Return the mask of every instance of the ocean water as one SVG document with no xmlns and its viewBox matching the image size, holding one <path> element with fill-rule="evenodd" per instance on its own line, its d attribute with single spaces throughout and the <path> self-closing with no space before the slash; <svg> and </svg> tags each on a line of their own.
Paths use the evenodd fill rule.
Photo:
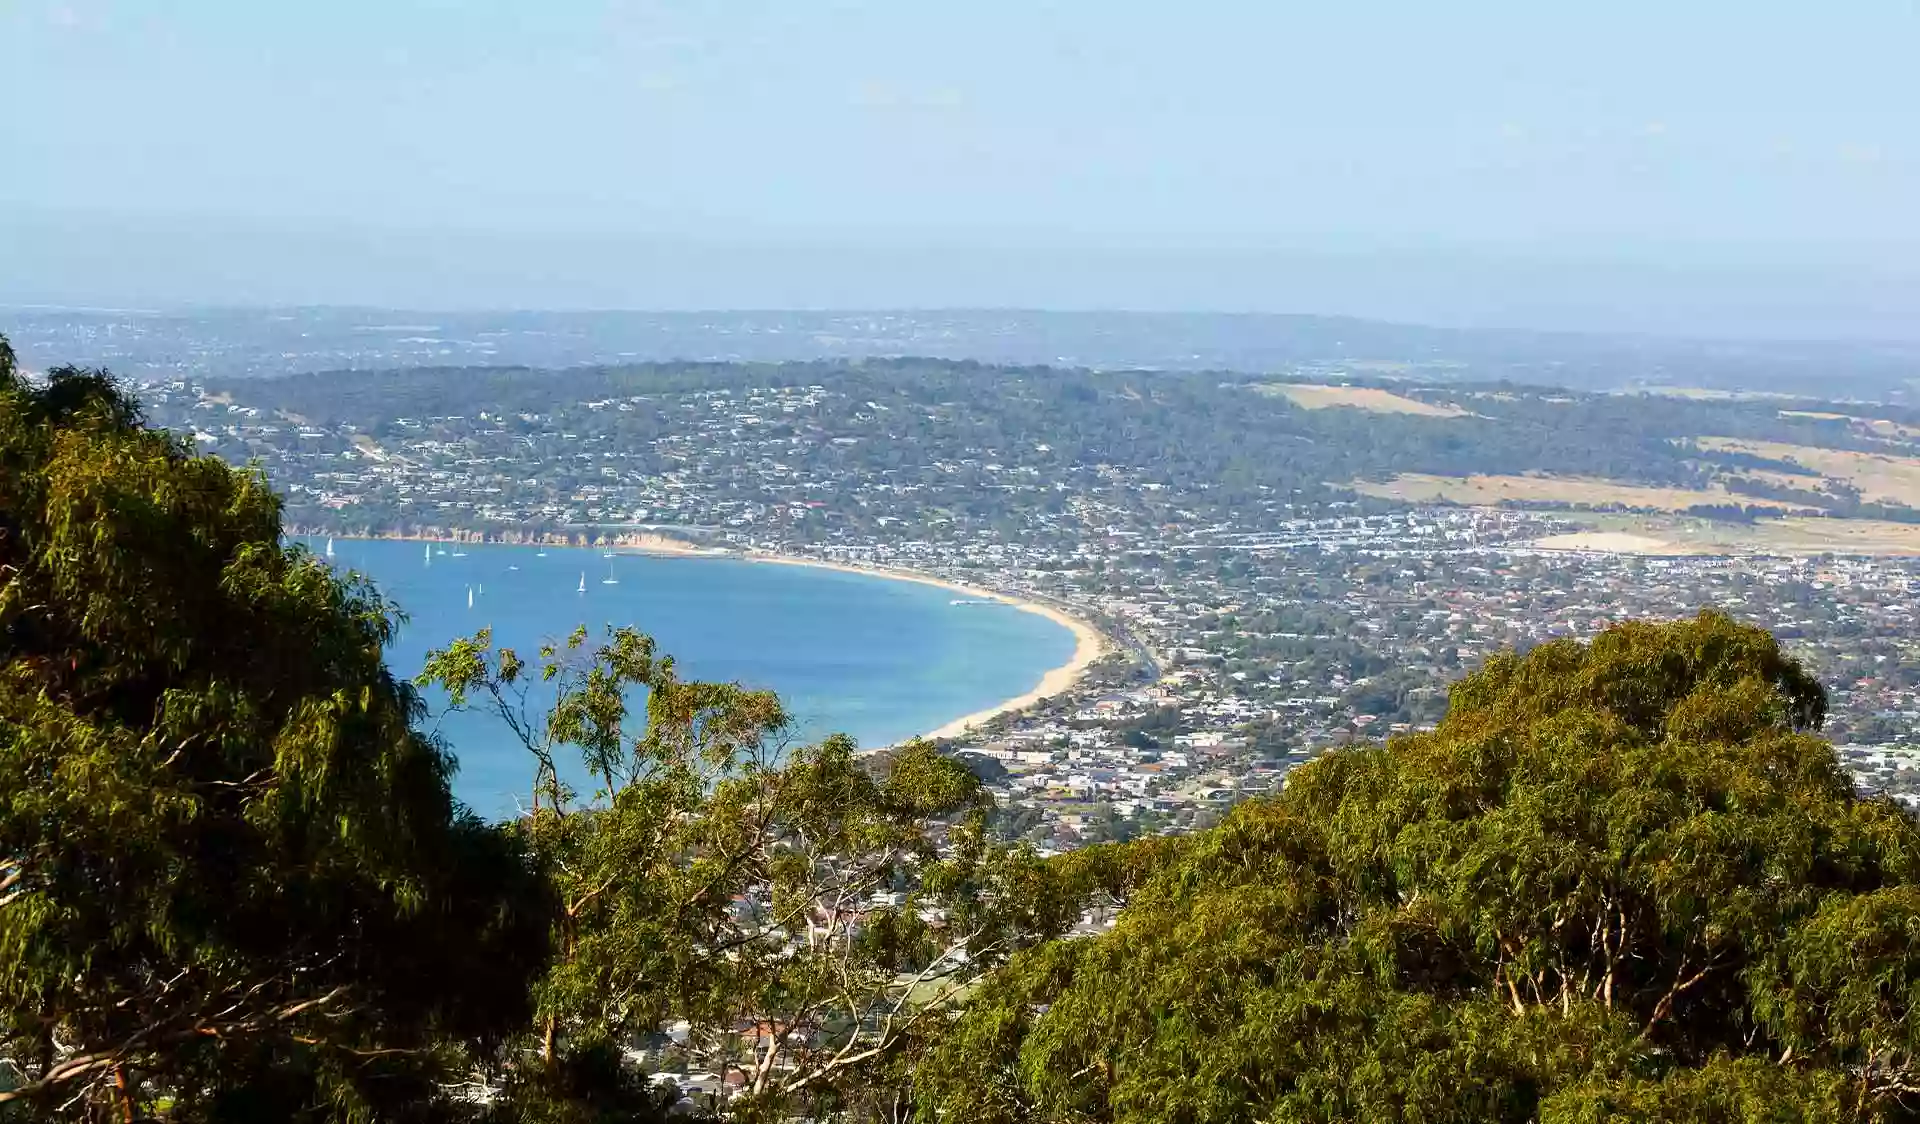
<svg viewBox="0 0 1920 1124">
<path fill-rule="evenodd" d="M 334 567 L 366 574 L 408 617 L 387 657 L 395 673 L 409 679 L 421 669 L 428 651 L 489 626 L 496 642 L 531 657 L 547 639 L 560 640 L 582 623 L 598 638 L 609 624 L 630 624 L 652 635 L 684 678 L 729 681 L 778 692 L 806 741 L 843 731 L 868 747 L 892 744 L 1032 690 L 1047 671 L 1068 661 L 1076 645 L 1072 632 L 1046 618 L 1000 603 L 953 603 L 960 596 L 934 586 L 823 569 L 722 558 L 689 558 L 620 554 L 610 559 L 595 549 L 493 545 L 463 545 L 338 539 L 334 543 Z M 530 784 L 532 762 L 495 718 L 446 711 L 444 695 L 428 691 L 433 726 L 447 741 L 461 762 L 455 792 L 484 815 L 507 815 Z M 325 551 L 323 539 L 307 542 L 317 555 Z"/>
</svg>

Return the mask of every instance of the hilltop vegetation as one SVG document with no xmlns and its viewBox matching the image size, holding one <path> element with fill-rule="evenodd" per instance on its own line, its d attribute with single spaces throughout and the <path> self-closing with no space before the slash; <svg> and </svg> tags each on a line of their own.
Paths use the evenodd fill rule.
<svg viewBox="0 0 1920 1124">
<path fill-rule="evenodd" d="M 1404 1121 L 1905 1120 L 1915 1110 L 1911 1005 L 1920 985 L 1920 830 L 1892 804 L 1859 799 L 1816 730 L 1824 713 L 1823 691 L 1764 634 L 1706 614 L 1694 622 L 1620 625 L 1588 645 L 1563 642 L 1495 659 L 1457 684 L 1436 730 L 1325 756 L 1295 772 L 1279 798 L 1246 803 L 1143 882 L 1112 932 L 1091 940 L 1047 943 L 1018 956 L 980 990 L 920 1076 L 922 1096 L 948 1118 L 983 1120 L 1229 1121 L 1251 1119 Z"/>
<path fill-rule="evenodd" d="M 258 480 L 153 429 L 99 372 L 64 370 L 29 386 L 0 343 L 0 1063 L 0 1119 L 583 1121 L 658 1120 L 677 1096 L 632 1061 L 725 1075 L 728 1117 L 1022 1121 L 1905 1121 L 1919 1117 L 1920 826 L 1889 802 L 1857 796 L 1823 739 L 1824 690 L 1765 633 L 1711 613 L 1498 656 L 1456 683 L 1437 729 L 1327 754 L 1209 831 L 1040 857 L 997 840 L 974 776 L 924 744 L 865 760 L 843 739 L 793 745 L 777 698 L 728 685 L 684 681 L 644 635 L 624 628 L 519 654 L 476 635 L 437 652 L 421 677 L 504 720 L 527 750 L 530 813 L 508 824 L 480 823 L 449 797 L 452 751 L 422 734 L 418 695 L 381 661 L 392 615 L 375 590 L 282 543 L 279 500 Z"/>
<path fill-rule="evenodd" d="M 375 591 L 279 545 L 280 504 L 259 478 L 190 452 L 177 438 L 140 427 L 133 406 L 99 373 L 57 369 L 43 388 L 23 385 L 0 338 L 0 937 L 1 1105 L 25 1103 L 30 1118 L 98 1118 L 115 1099 L 131 1111 L 164 1095 L 178 1119 L 296 1119 L 309 1103 L 334 1114 L 387 1113 L 433 1098 L 440 1045 L 484 1047 L 527 1016 L 527 992 L 511 985 L 545 957 L 540 885 L 526 857 L 449 797 L 453 759 L 417 730 L 418 697 L 381 662 L 392 618 Z"/>
<path fill-rule="evenodd" d="M 293 499 L 292 516 L 301 526 L 377 533 L 424 526 L 469 530 L 639 521 L 719 526 L 745 509 L 804 502 L 810 510 L 785 531 L 806 542 L 871 532 L 881 519 L 915 523 L 935 534 L 1026 534 L 1082 501 L 1100 504 L 1143 526 L 1212 521 L 1256 531 L 1335 502 L 1358 500 L 1371 510 L 1414 497 L 1549 508 L 1678 510 L 1743 520 L 1784 513 L 1920 521 L 1920 490 L 1865 481 L 1842 466 L 1879 456 L 1880 480 L 1920 480 L 1920 453 L 1906 412 L 1878 407 L 1877 428 L 1796 402 L 1584 394 L 1514 386 L 1287 382 L 1215 372 L 1096 371 L 902 359 L 844 363 L 726 364 L 669 363 L 559 371 L 473 368 L 331 373 L 148 391 L 158 421 L 200 434 L 206 447 L 240 463 L 257 458 Z M 1453 482 L 1480 476 L 1533 481 L 1502 498 Z"/>
</svg>

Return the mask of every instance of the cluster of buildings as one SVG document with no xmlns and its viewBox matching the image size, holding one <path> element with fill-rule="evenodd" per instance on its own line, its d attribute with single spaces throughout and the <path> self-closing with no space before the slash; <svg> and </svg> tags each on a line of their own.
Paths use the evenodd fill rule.
<svg viewBox="0 0 1920 1124">
<path fill-rule="evenodd" d="M 1532 542 L 1569 527 L 1549 512 L 1297 500 L 1284 489 L 1259 484 L 1226 498 L 1219 482 L 1112 464 L 1058 463 L 1047 448 L 957 444 L 938 404 L 904 417 L 899 406 L 853 399 L 826 384 L 692 389 L 513 410 L 475 401 L 464 414 L 383 415 L 326 425 L 175 378 L 139 388 L 152 416 L 233 460 L 258 460 L 289 499 L 289 519 L 325 530 L 593 538 L 647 529 L 722 548 L 920 571 L 1063 607 L 1098 626 L 1115 644 L 1071 691 L 954 739 L 999 793 L 1004 827 L 1049 849 L 1203 825 L 1244 795 L 1274 790 L 1290 768 L 1333 746 L 1420 729 L 1444 713 L 1447 684 L 1496 650 L 1592 634 L 1623 618 L 1683 616 L 1711 606 L 1772 630 L 1823 679 L 1833 698 L 1827 731 L 1863 785 L 1920 801 L 1920 759 L 1907 749 L 1920 725 L 1920 638 L 1914 630 L 1920 561 L 1895 557 L 1656 557 L 1540 550 Z"/>
<path fill-rule="evenodd" d="M 1772 630 L 1829 688 L 1826 730 L 1860 787 L 1920 805 L 1920 636 L 1914 628 L 1920 560 L 1897 558 L 1640 557 L 1536 550 L 1517 540 L 1485 545 L 1419 545 L 1409 528 L 1459 528 L 1486 521 L 1485 538 L 1507 529 L 1505 513 L 1439 508 L 1378 521 L 1376 540 L 1313 548 L 1281 547 L 1248 552 L 1231 575 L 1180 573 L 1156 566 L 1108 567 L 1095 589 L 1071 588 L 1073 571 L 1042 564 L 1018 575 L 982 566 L 1019 592 L 1074 598 L 1154 657 L 1153 671 L 1137 682 L 1110 684 L 1095 673 L 1069 699 L 962 738 L 967 748 L 1000 766 L 989 774 L 1014 824 L 1042 846 L 1060 847 L 1205 824 L 1236 799 L 1275 788 L 1290 767 L 1332 747 L 1427 727 L 1444 713 L 1447 684 L 1494 651 L 1568 637 L 1587 638 L 1621 619 L 1679 617 L 1710 606 Z"/>
</svg>

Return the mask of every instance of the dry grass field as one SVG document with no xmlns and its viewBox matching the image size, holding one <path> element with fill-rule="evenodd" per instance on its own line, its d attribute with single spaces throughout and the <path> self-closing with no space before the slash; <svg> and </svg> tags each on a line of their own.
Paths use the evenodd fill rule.
<svg viewBox="0 0 1920 1124">
<path fill-rule="evenodd" d="M 1571 517 L 1592 529 L 1538 540 L 1531 545 L 1546 549 L 1656 555 L 1747 554 L 1814 555 L 1828 553 L 1891 556 L 1920 556 L 1920 525 L 1866 520 L 1787 517 L 1746 525 L 1668 516 L 1581 515 Z"/>
<path fill-rule="evenodd" d="M 1889 555 L 1920 555 L 1920 525 L 1870 520 L 1799 518 L 1790 517 L 1753 524 L 1754 543 L 1797 554 L 1842 553 Z"/>
<path fill-rule="evenodd" d="M 1629 531 L 1607 531 L 1593 530 L 1554 535 L 1533 541 L 1530 545 L 1538 549 L 1615 554 L 1662 555 L 1711 553 L 1710 549 L 1701 545 Z"/>
<path fill-rule="evenodd" d="M 1776 459 L 1789 459 L 1829 478 L 1847 483 L 1858 489 L 1864 500 L 1920 506 L 1920 458 L 1860 452 L 1772 442 L 1702 436 L 1696 440 L 1702 448 L 1745 452 Z"/>
<path fill-rule="evenodd" d="M 1700 555 L 1704 553 L 1781 553 L 1785 555 L 1811 555 L 1815 553 L 1865 553 L 1869 555 L 1920 555 L 1920 526 L 1909 523 L 1881 523 L 1872 519 L 1774 519 L 1749 525 L 1646 515 L 1639 517 L 1608 517 L 1593 529 L 1539 538 L 1531 545 L 1544 550 L 1575 550 L 1662 555 Z"/>
<path fill-rule="evenodd" d="M 1505 502 L 1611 505 L 1675 512 L 1696 505 L 1733 504 L 1791 511 L 1793 505 L 1733 494 L 1722 489 L 1700 490 L 1637 485 L 1602 479 L 1537 475 L 1478 475 L 1461 478 L 1422 474 L 1401 474 L 1388 483 L 1357 481 L 1346 486 L 1370 496 L 1416 502 L 1444 501 L 1472 505 L 1496 505 Z"/>
<path fill-rule="evenodd" d="M 1380 413 L 1392 413 L 1434 417 L 1452 417 L 1467 416 L 1467 411 L 1448 405 L 1437 405 L 1410 398 L 1379 388 L 1306 384 L 1264 384 L 1258 388 L 1261 392 L 1284 397 L 1302 408 L 1313 410 L 1340 407 L 1347 407 Z"/>
</svg>

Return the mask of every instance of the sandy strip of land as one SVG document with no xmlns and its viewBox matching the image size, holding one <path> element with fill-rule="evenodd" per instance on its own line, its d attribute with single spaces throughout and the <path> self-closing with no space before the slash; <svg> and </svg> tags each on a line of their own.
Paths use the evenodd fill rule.
<svg viewBox="0 0 1920 1124">
<path fill-rule="evenodd" d="M 922 736 L 930 739 L 953 738 L 1000 715 L 1023 710 L 1042 699 L 1069 690 L 1110 647 L 1109 639 L 1092 625 L 1048 604 L 1027 600 L 909 570 L 854 565 L 780 555 L 746 554 L 738 556 L 759 563 L 805 566 L 929 585 L 964 596 L 998 601 L 1046 618 L 1072 632 L 1077 642 L 1068 662 L 1045 673 L 1032 690 L 980 711 L 958 718 Z"/>
<path fill-rule="evenodd" d="M 577 542 L 562 534 L 539 536 L 486 538 L 477 534 L 463 534 L 435 529 L 367 535 L 355 535 L 296 528 L 289 538 L 337 538 L 368 541 L 398 541 L 469 545 L 554 547 L 565 549 L 610 549 L 618 553 L 664 556 L 729 557 L 734 553 L 723 548 L 702 546 L 671 536 L 650 532 L 624 532 L 609 536 L 596 543 Z"/>
<path fill-rule="evenodd" d="M 719 548 L 698 546 L 683 540 L 664 535 L 649 533 L 616 535 L 608 545 L 617 553 L 643 554 L 653 556 L 672 556 L 717 557 L 728 556 L 731 552 Z"/>
</svg>

